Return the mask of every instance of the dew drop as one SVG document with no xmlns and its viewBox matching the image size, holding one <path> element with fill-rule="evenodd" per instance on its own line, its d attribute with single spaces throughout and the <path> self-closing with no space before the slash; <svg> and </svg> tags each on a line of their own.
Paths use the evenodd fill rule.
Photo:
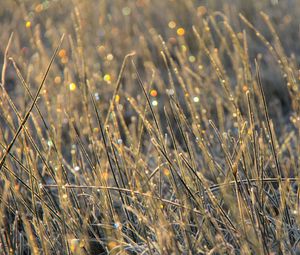
<svg viewBox="0 0 300 255">
<path fill-rule="evenodd" d="M 153 100 L 152 102 L 152 106 L 157 106 L 158 104 L 157 100 Z"/>
<path fill-rule="evenodd" d="M 100 98 L 99 93 L 95 93 L 94 95 L 96 100 L 98 101 Z"/>
<path fill-rule="evenodd" d="M 197 103 L 200 101 L 199 97 L 195 96 L 193 99 L 194 102 Z"/>
<path fill-rule="evenodd" d="M 81 169 L 80 168 L 79 166 L 75 166 L 74 169 L 75 172 L 77 172 Z"/>
<path fill-rule="evenodd" d="M 174 90 L 172 89 L 168 89 L 167 88 L 166 93 L 170 96 L 174 95 Z"/>
<path fill-rule="evenodd" d="M 53 143 L 50 139 L 49 141 L 48 139 L 47 144 L 49 147 L 53 147 Z"/>
</svg>

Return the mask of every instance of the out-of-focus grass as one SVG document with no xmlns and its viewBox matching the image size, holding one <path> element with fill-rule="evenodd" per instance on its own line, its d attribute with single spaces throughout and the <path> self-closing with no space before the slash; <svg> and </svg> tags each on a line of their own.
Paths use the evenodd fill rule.
<svg viewBox="0 0 300 255">
<path fill-rule="evenodd" d="M 0 2 L 1 56 L 0 147 L 0 254 L 286 254 L 299 252 L 299 195 L 298 191 L 299 147 L 299 32 L 300 8 L 297 0 L 275 1 L 193 1 L 123 0 L 75 1 L 7 1 Z"/>
</svg>

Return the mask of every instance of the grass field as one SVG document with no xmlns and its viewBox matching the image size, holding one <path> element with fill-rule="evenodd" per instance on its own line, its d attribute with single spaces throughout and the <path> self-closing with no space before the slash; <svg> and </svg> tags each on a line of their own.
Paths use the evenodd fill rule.
<svg viewBox="0 0 300 255">
<path fill-rule="evenodd" d="M 300 254 L 300 195 L 298 190 L 300 158 L 300 67 L 300 0 L 205 0 L 48 0 L 0 0 L 0 85 L 0 255 L 24 254 L 28 255 L 131 254 L 157 255 L 182 254 Z"/>
</svg>

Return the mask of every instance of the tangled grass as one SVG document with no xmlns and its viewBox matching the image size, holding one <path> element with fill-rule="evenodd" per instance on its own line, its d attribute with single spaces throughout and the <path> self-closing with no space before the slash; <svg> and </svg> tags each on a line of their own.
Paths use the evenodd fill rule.
<svg viewBox="0 0 300 255">
<path fill-rule="evenodd" d="M 296 1 L 209 1 L 135 0 L 64 1 L 4 0 L 0 2 L 1 52 L 2 59 L 0 117 L 0 254 L 259 254 L 298 254 L 300 236 L 299 223 L 299 154 L 300 150 L 299 85 L 299 25 L 300 9 Z"/>
</svg>

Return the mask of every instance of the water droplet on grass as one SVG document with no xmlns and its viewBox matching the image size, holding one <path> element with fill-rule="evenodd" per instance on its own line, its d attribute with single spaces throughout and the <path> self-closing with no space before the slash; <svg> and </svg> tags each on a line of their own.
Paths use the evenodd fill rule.
<svg viewBox="0 0 300 255">
<path fill-rule="evenodd" d="M 194 102 L 197 103 L 200 101 L 199 97 L 195 96 L 193 99 Z"/>
<path fill-rule="evenodd" d="M 152 101 L 152 106 L 157 106 L 158 104 L 159 103 L 155 100 Z"/>
<path fill-rule="evenodd" d="M 50 140 L 48 140 L 47 143 L 48 146 L 51 147 L 53 146 L 53 142 Z"/>
<path fill-rule="evenodd" d="M 100 98 L 100 97 L 99 93 L 95 93 L 94 95 L 96 100 L 98 101 Z"/>
</svg>

